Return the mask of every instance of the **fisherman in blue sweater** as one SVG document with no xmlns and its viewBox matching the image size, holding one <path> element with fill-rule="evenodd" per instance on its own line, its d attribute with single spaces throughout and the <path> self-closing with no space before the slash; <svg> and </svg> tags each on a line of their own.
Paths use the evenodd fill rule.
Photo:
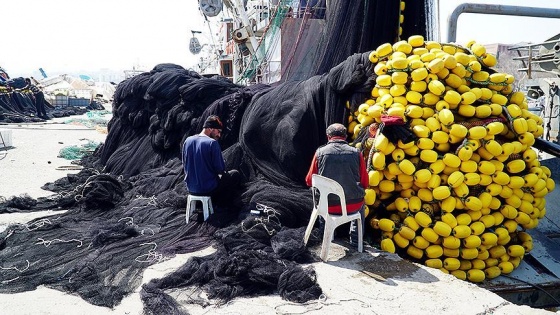
<svg viewBox="0 0 560 315">
<path fill-rule="evenodd" d="M 203 126 L 203 130 L 199 134 L 188 137 L 185 141 L 183 145 L 182 159 L 185 173 L 185 181 L 189 194 L 201 196 L 211 196 L 214 204 L 224 207 L 231 201 L 229 192 L 233 191 L 240 180 L 240 173 L 236 170 L 225 171 L 225 165 L 220 146 L 217 140 L 220 138 L 223 125 L 218 116 L 210 115 L 206 120 Z"/>
</svg>

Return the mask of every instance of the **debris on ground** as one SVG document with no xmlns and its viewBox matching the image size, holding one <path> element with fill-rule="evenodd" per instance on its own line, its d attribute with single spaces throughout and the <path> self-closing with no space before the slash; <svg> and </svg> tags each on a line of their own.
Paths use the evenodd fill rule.
<svg viewBox="0 0 560 315">
<path fill-rule="evenodd" d="M 87 140 L 87 143 L 79 145 L 67 146 L 61 149 L 58 156 L 59 157 L 70 160 L 76 160 L 81 159 L 85 155 L 94 151 L 101 144 L 95 141 Z"/>
</svg>

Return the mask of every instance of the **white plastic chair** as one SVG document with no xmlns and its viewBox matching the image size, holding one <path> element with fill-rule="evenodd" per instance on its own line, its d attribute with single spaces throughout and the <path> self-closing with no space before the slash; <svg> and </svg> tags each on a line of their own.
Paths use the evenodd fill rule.
<svg viewBox="0 0 560 315">
<path fill-rule="evenodd" d="M 189 194 L 188 196 L 186 208 L 186 223 L 188 224 L 191 213 L 196 209 L 196 202 L 201 202 L 203 207 L 203 211 L 204 221 L 206 221 L 210 214 L 213 214 L 213 208 L 211 198 L 210 196 L 199 196 L 191 195 Z"/>
<path fill-rule="evenodd" d="M 355 213 L 348 215 L 346 205 L 346 201 L 344 191 L 341 185 L 334 180 L 317 174 L 312 174 L 312 187 L 319 190 L 320 195 L 318 204 L 315 199 L 315 193 L 313 193 L 313 201 L 314 207 L 304 237 L 304 244 L 307 244 L 310 235 L 316 220 L 318 216 L 322 216 L 325 220 L 325 224 L 322 247 L 320 256 L 323 261 L 327 261 L 330 244 L 333 239 L 335 228 L 345 223 L 357 220 L 358 232 L 358 251 L 363 252 L 363 241 L 362 220 L 359 211 Z M 339 197 L 342 211 L 342 215 L 336 215 L 328 213 L 328 200 L 327 198 L 329 194 L 334 194 Z"/>
</svg>

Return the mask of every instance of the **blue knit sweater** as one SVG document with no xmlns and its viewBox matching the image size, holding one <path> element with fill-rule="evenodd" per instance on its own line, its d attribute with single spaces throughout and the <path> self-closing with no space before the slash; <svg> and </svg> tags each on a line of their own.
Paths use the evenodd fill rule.
<svg viewBox="0 0 560 315">
<path fill-rule="evenodd" d="M 185 174 L 185 183 L 189 192 L 195 194 L 209 194 L 217 187 L 219 179 L 218 175 L 225 171 L 225 165 L 220 146 L 217 141 L 207 136 L 201 135 L 195 135 L 187 138 L 184 143 L 183 148 L 183 153 L 182 157 Z"/>
</svg>

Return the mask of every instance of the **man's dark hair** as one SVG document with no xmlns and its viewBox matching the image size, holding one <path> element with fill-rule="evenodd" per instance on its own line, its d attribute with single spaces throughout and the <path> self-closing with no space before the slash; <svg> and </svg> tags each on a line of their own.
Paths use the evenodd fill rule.
<svg viewBox="0 0 560 315">
<path fill-rule="evenodd" d="M 221 129 L 219 130 L 223 129 L 223 125 L 221 121 L 218 116 L 214 115 L 210 115 L 206 120 L 203 126 L 203 128 L 206 128 Z"/>
<path fill-rule="evenodd" d="M 344 125 L 343 125 L 339 123 L 334 123 L 327 127 L 326 132 L 327 136 L 334 137 L 346 137 L 347 134 L 347 130 Z"/>
</svg>

